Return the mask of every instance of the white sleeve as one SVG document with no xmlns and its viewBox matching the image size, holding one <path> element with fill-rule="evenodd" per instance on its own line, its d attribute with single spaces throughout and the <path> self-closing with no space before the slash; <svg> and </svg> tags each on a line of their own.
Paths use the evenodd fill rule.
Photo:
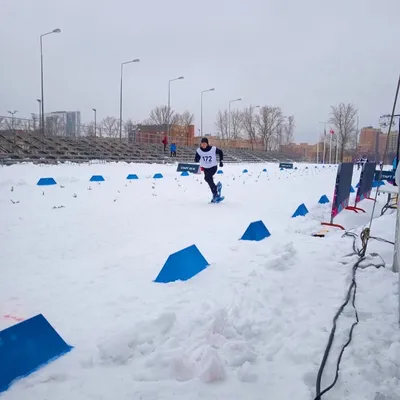
<svg viewBox="0 0 400 400">
<path fill-rule="evenodd" d="M 400 167 L 399 165 L 396 169 L 395 176 L 395 181 L 398 186 L 400 186 Z"/>
</svg>

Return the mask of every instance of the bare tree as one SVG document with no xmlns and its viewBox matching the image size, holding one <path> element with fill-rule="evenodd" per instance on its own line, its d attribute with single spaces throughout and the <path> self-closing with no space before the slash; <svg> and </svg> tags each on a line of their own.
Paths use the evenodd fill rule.
<svg viewBox="0 0 400 400">
<path fill-rule="evenodd" d="M 168 124 L 168 119 L 171 126 L 173 125 L 177 125 L 180 117 L 172 109 L 168 110 L 168 106 L 158 106 L 151 110 L 149 115 L 149 119 L 148 120 L 149 124 L 160 125 L 164 125 Z"/>
<path fill-rule="evenodd" d="M 254 150 L 254 143 L 255 145 L 257 139 L 256 134 L 255 121 L 255 117 L 253 113 L 253 108 L 249 107 L 242 111 L 242 126 L 247 138 L 251 141 L 250 142 L 252 150 Z"/>
<path fill-rule="evenodd" d="M 295 117 L 293 116 L 289 116 L 287 119 L 287 121 L 284 126 L 284 133 L 283 144 L 288 145 L 294 142 L 294 137 L 295 121 Z"/>
<path fill-rule="evenodd" d="M 241 135 L 243 127 L 243 116 L 242 112 L 238 110 L 233 110 L 235 111 L 231 111 L 230 120 L 230 126 L 231 130 L 228 134 L 228 139 L 238 139 Z"/>
<path fill-rule="evenodd" d="M 271 150 L 274 144 L 274 140 L 278 128 L 283 122 L 283 115 L 282 110 L 278 107 L 265 106 L 260 109 L 260 113 L 256 116 L 255 123 L 257 130 L 257 134 L 259 138 L 263 140 L 265 150 L 267 151 Z"/>
<path fill-rule="evenodd" d="M 190 111 L 186 111 L 181 114 L 176 114 L 178 117 L 177 125 L 178 124 L 182 126 L 187 127 L 193 124 L 194 120 L 194 114 L 189 112 Z"/>
<path fill-rule="evenodd" d="M 84 135 L 85 136 L 90 137 L 94 137 L 96 136 L 95 132 L 95 128 L 94 121 L 91 122 L 85 126 L 80 127 L 83 128 L 82 131 Z"/>
<path fill-rule="evenodd" d="M 101 121 L 100 126 L 102 130 L 102 131 L 106 137 L 116 138 L 119 134 L 119 121 L 114 117 L 106 117 Z"/>
<path fill-rule="evenodd" d="M 60 136 L 64 136 L 66 133 L 66 127 L 64 123 L 59 116 L 55 115 L 53 115 L 46 118 L 45 129 L 46 127 L 46 135 Z"/>
<path fill-rule="evenodd" d="M 229 123 L 228 115 L 228 111 L 226 110 L 223 111 L 219 110 L 216 117 L 215 125 L 217 129 L 220 134 L 220 139 L 224 140 L 228 139 L 228 121 Z"/>
<path fill-rule="evenodd" d="M 342 163 L 345 148 L 352 145 L 352 138 L 357 134 L 356 125 L 356 119 L 358 110 L 355 107 L 355 106 L 349 103 L 347 104 L 341 103 L 337 106 L 332 106 L 331 117 L 329 121 L 335 128 L 339 141 L 339 159 Z"/>
</svg>

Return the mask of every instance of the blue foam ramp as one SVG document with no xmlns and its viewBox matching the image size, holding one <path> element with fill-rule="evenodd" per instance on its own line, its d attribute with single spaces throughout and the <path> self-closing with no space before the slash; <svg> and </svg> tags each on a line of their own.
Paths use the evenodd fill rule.
<svg viewBox="0 0 400 400">
<path fill-rule="evenodd" d="M 223 174 L 223 170 L 219 170 L 218 169 L 217 174 Z"/>
<path fill-rule="evenodd" d="M 101 182 L 105 181 L 104 177 L 101 175 L 93 175 L 90 179 L 91 182 Z"/>
<path fill-rule="evenodd" d="M 267 172 L 267 169 L 265 168 L 264 167 L 263 172 Z"/>
<path fill-rule="evenodd" d="M 163 178 L 163 175 L 161 173 L 158 173 L 154 174 L 153 178 L 155 179 L 159 179 Z"/>
<path fill-rule="evenodd" d="M 0 392 L 7 390 L 14 380 L 27 376 L 37 370 L 42 366 L 52 361 L 70 351 L 73 347 L 68 345 L 58 334 L 49 323 L 42 314 L 36 316 L 8 328 L 0 332 Z"/>
<path fill-rule="evenodd" d="M 207 261 L 195 245 L 190 246 L 170 255 L 154 282 L 163 283 L 172 282 L 178 280 L 186 281 L 199 273 L 209 265 Z"/>
<path fill-rule="evenodd" d="M 38 182 L 37 181 L 37 185 L 42 186 L 52 185 L 56 185 L 56 181 L 52 177 L 49 177 L 45 178 L 40 178 Z"/>
<path fill-rule="evenodd" d="M 308 210 L 304 203 L 302 203 L 296 210 L 292 216 L 292 218 L 294 218 L 300 216 L 306 216 L 304 215 L 308 214 Z"/>
<path fill-rule="evenodd" d="M 247 169 L 243 169 L 242 173 L 248 173 L 248 170 Z"/>
<path fill-rule="evenodd" d="M 126 179 L 131 180 L 139 179 L 137 174 L 129 174 Z"/>
<path fill-rule="evenodd" d="M 352 185 L 350 188 L 350 193 L 355 193 L 355 190 Z"/>
<path fill-rule="evenodd" d="M 285 168 L 280 168 L 280 171 L 283 171 L 284 169 Z"/>
<path fill-rule="evenodd" d="M 250 223 L 240 240 L 256 241 L 260 241 L 270 236 L 272 236 L 271 235 L 269 231 L 263 222 L 263 221 L 262 222 L 261 220 Z"/>
<path fill-rule="evenodd" d="M 322 195 L 319 200 L 318 203 L 320 204 L 324 204 L 329 203 L 329 200 L 327 196 L 326 195 Z"/>
<path fill-rule="evenodd" d="M 189 176 L 189 172 L 188 171 L 184 171 L 179 175 L 184 176 Z"/>
</svg>

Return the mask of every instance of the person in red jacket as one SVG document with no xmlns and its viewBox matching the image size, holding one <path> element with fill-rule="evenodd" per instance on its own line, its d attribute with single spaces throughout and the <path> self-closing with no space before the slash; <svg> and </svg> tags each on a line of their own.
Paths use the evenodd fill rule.
<svg viewBox="0 0 400 400">
<path fill-rule="evenodd" d="M 164 146 L 164 152 L 166 152 L 166 150 L 168 143 L 168 137 L 165 135 L 162 141 L 162 142 Z"/>
</svg>

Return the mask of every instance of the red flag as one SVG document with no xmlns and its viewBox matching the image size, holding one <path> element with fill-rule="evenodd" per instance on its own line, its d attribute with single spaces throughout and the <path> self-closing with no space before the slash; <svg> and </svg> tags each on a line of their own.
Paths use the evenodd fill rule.
<svg viewBox="0 0 400 400">
<path fill-rule="evenodd" d="M 330 134 L 334 134 L 334 130 L 332 128 L 330 131 Z"/>
</svg>

